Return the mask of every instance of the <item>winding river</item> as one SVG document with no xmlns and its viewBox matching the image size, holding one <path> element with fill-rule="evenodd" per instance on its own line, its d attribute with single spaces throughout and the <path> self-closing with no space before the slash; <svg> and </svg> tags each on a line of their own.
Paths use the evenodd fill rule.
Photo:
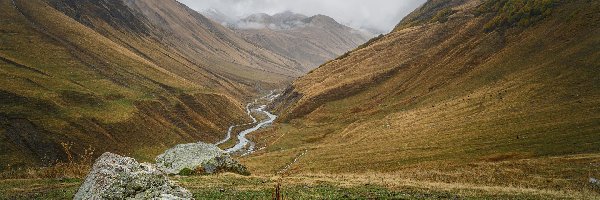
<svg viewBox="0 0 600 200">
<path fill-rule="evenodd" d="M 219 145 L 224 143 L 230 140 L 232 136 L 232 131 L 237 127 L 250 125 L 255 124 L 254 126 L 248 129 L 242 131 L 237 135 L 238 143 L 234 146 L 230 148 L 225 150 L 225 152 L 230 153 L 234 153 L 239 152 L 245 149 L 245 152 L 242 152 L 242 156 L 248 155 L 254 151 L 254 143 L 249 140 L 246 136 L 251 133 L 256 131 L 272 123 L 277 119 L 277 115 L 275 115 L 267 111 L 266 112 L 267 105 L 261 105 L 251 109 L 251 107 L 259 101 L 255 100 L 254 103 L 247 104 L 246 109 L 247 113 L 253 121 L 252 123 L 243 124 L 239 125 L 234 125 L 229 128 L 226 137 L 222 140 L 214 144 Z M 260 122 L 251 114 L 254 112 L 261 113 L 265 114 L 268 118 Z M 265 99 L 270 102 L 274 100 L 278 95 L 274 95 L 272 91 L 270 94 L 260 99 Z M 246 148 L 249 144 L 250 146 Z"/>
</svg>

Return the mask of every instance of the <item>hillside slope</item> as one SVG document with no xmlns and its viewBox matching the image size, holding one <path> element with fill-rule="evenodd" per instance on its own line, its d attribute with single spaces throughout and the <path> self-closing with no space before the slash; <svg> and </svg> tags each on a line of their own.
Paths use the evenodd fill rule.
<svg viewBox="0 0 600 200">
<path fill-rule="evenodd" d="M 51 4 L 56 8 L 115 42 L 127 47 L 131 50 L 181 76 L 198 84 L 205 85 L 211 84 L 215 88 L 226 88 L 230 90 L 252 90 L 259 82 L 266 87 L 289 81 L 302 74 L 297 63 L 249 43 L 228 29 L 209 20 L 195 11 L 174 0 L 166 1 L 151 0 L 147 1 L 137 1 L 131 0 L 112 2 L 105 8 L 102 2 L 91 1 L 50 0 Z M 125 15 L 120 17 L 113 16 Z"/>
<path fill-rule="evenodd" d="M 281 112 L 280 125 L 253 138 L 267 148 L 253 157 L 245 159 L 251 169 L 271 173 L 290 168 L 289 173 L 360 173 L 368 172 L 389 173 L 402 179 L 449 183 L 457 187 L 488 186 L 530 188 L 588 193 L 594 189 L 587 183 L 588 177 L 600 177 L 600 171 L 593 163 L 600 163 L 600 52 L 598 48 L 600 41 L 600 2 L 587 0 L 565 1 L 530 0 L 525 1 L 431 0 L 403 20 L 393 32 L 370 42 L 358 49 L 326 64 L 295 81 L 279 100 L 275 108 Z M 291 168 L 285 166 L 297 159 Z"/>
<path fill-rule="evenodd" d="M 147 159 L 176 144 L 201 140 L 208 142 L 217 141 L 223 137 L 228 126 L 246 120 L 242 103 L 261 89 L 273 88 L 300 74 L 294 62 L 248 43 L 226 28 L 214 23 L 175 1 L 159 1 L 166 6 L 159 9 L 157 1 L 138 1 L 2 0 L 0 8 L 0 95 L 0 170 L 12 169 L 37 165 L 48 165 L 84 154 L 89 147 L 99 152 L 109 151 Z"/>
<path fill-rule="evenodd" d="M 330 17 L 322 15 L 317 15 L 310 17 L 288 11 L 274 15 L 260 14 L 254 14 L 242 19 L 235 23 L 225 21 L 221 21 L 221 23 L 227 24 L 238 33 L 242 35 L 245 39 L 262 47 L 297 61 L 301 64 L 303 71 L 307 72 L 315 68 L 325 62 L 343 54 L 348 51 L 353 49 L 371 38 L 371 34 L 359 31 L 340 24 Z M 218 14 L 213 11 L 210 15 L 216 20 L 225 20 Z"/>
</svg>

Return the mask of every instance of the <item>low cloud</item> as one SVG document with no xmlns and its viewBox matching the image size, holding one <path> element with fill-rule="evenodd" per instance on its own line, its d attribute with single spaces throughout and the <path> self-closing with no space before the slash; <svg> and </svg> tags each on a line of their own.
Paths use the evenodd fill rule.
<svg viewBox="0 0 600 200">
<path fill-rule="evenodd" d="M 242 29 L 261 29 L 266 28 L 265 24 L 252 22 L 241 22 L 236 24 L 236 27 Z"/>
<path fill-rule="evenodd" d="M 331 17 L 335 19 L 339 22 L 357 29 L 366 29 L 378 32 L 388 32 L 405 16 L 413 10 L 423 4 L 427 0 L 178 0 L 181 2 L 198 11 L 213 9 L 217 10 L 232 18 L 239 18 L 256 13 L 266 13 L 270 15 L 286 11 L 290 11 L 310 16 L 317 14 L 323 14 Z"/>
</svg>

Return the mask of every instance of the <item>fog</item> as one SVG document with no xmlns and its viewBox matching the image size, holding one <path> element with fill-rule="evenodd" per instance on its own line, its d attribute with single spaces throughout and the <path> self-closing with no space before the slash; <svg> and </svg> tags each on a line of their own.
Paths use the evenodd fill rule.
<svg viewBox="0 0 600 200">
<path fill-rule="evenodd" d="M 405 16 L 418 7 L 423 4 L 426 0 L 178 0 L 193 9 L 199 11 L 214 9 L 219 11 L 231 18 L 238 19 L 247 15 L 257 13 L 266 13 L 270 15 L 286 11 L 290 11 L 310 16 L 317 14 L 323 14 L 331 17 L 341 23 L 357 29 L 370 30 L 371 32 L 380 33 L 388 32 Z"/>
</svg>

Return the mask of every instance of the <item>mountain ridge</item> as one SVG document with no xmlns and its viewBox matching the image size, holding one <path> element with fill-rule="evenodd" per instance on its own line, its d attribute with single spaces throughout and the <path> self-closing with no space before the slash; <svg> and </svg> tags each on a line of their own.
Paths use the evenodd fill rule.
<svg viewBox="0 0 600 200">
<path fill-rule="evenodd" d="M 324 15 L 315 15 L 310 17 L 289 11 L 271 15 L 260 13 L 250 15 L 238 20 L 234 23 L 221 21 L 236 32 L 242 35 L 246 40 L 284 56 L 298 61 L 301 65 L 304 72 L 308 72 L 323 63 L 357 47 L 372 37 L 372 34 L 353 29 L 339 23 L 332 18 Z M 208 16 L 217 16 L 212 20 L 222 20 L 219 16 L 225 15 L 214 12 Z"/>
<path fill-rule="evenodd" d="M 290 173 L 299 174 L 327 173 L 343 175 L 371 172 L 395 175 L 411 180 L 507 187 L 517 185 L 538 190 L 553 189 L 554 185 L 546 183 L 561 179 L 561 189 L 587 194 L 591 188 L 580 186 L 589 174 L 598 174 L 585 163 L 598 163 L 599 100 L 598 55 L 596 45 L 600 41 L 598 24 L 600 3 L 588 1 L 523 1 L 431 0 L 400 23 L 395 30 L 325 64 L 293 82 L 273 107 L 279 115 L 278 124 L 254 138 L 265 150 L 243 160 L 250 169 L 272 174 L 288 164 L 277 160 L 282 157 L 292 160 L 298 155 L 303 155 Z M 555 165 L 556 158 L 566 160 Z M 278 162 L 264 165 L 265 161 Z M 546 174 L 549 170 L 559 174 Z"/>
<path fill-rule="evenodd" d="M 176 1 L 104 1 L 42 0 L 38 1 L 2 0 L 2 11 L 0 59 L 0 76 L 4 77 L 0 91 L 3 95 L 0 101 L 0 170 L 11 170 L 34 166 L 48 166 L 71 159 L 77 159 L 90 149 L 119 153 L 146 160 L 175 144 L 197 141 L 211 142 L 221 140 L 231 123 L 240 123 L 247 120 L 243 104 L 261 91 L 276 88 L 302 73 L 295 62 L 249 43 L 228 29 L 211 21 Z M 157 3 L 164 5 L 158 9 Z"/>
</svg>

